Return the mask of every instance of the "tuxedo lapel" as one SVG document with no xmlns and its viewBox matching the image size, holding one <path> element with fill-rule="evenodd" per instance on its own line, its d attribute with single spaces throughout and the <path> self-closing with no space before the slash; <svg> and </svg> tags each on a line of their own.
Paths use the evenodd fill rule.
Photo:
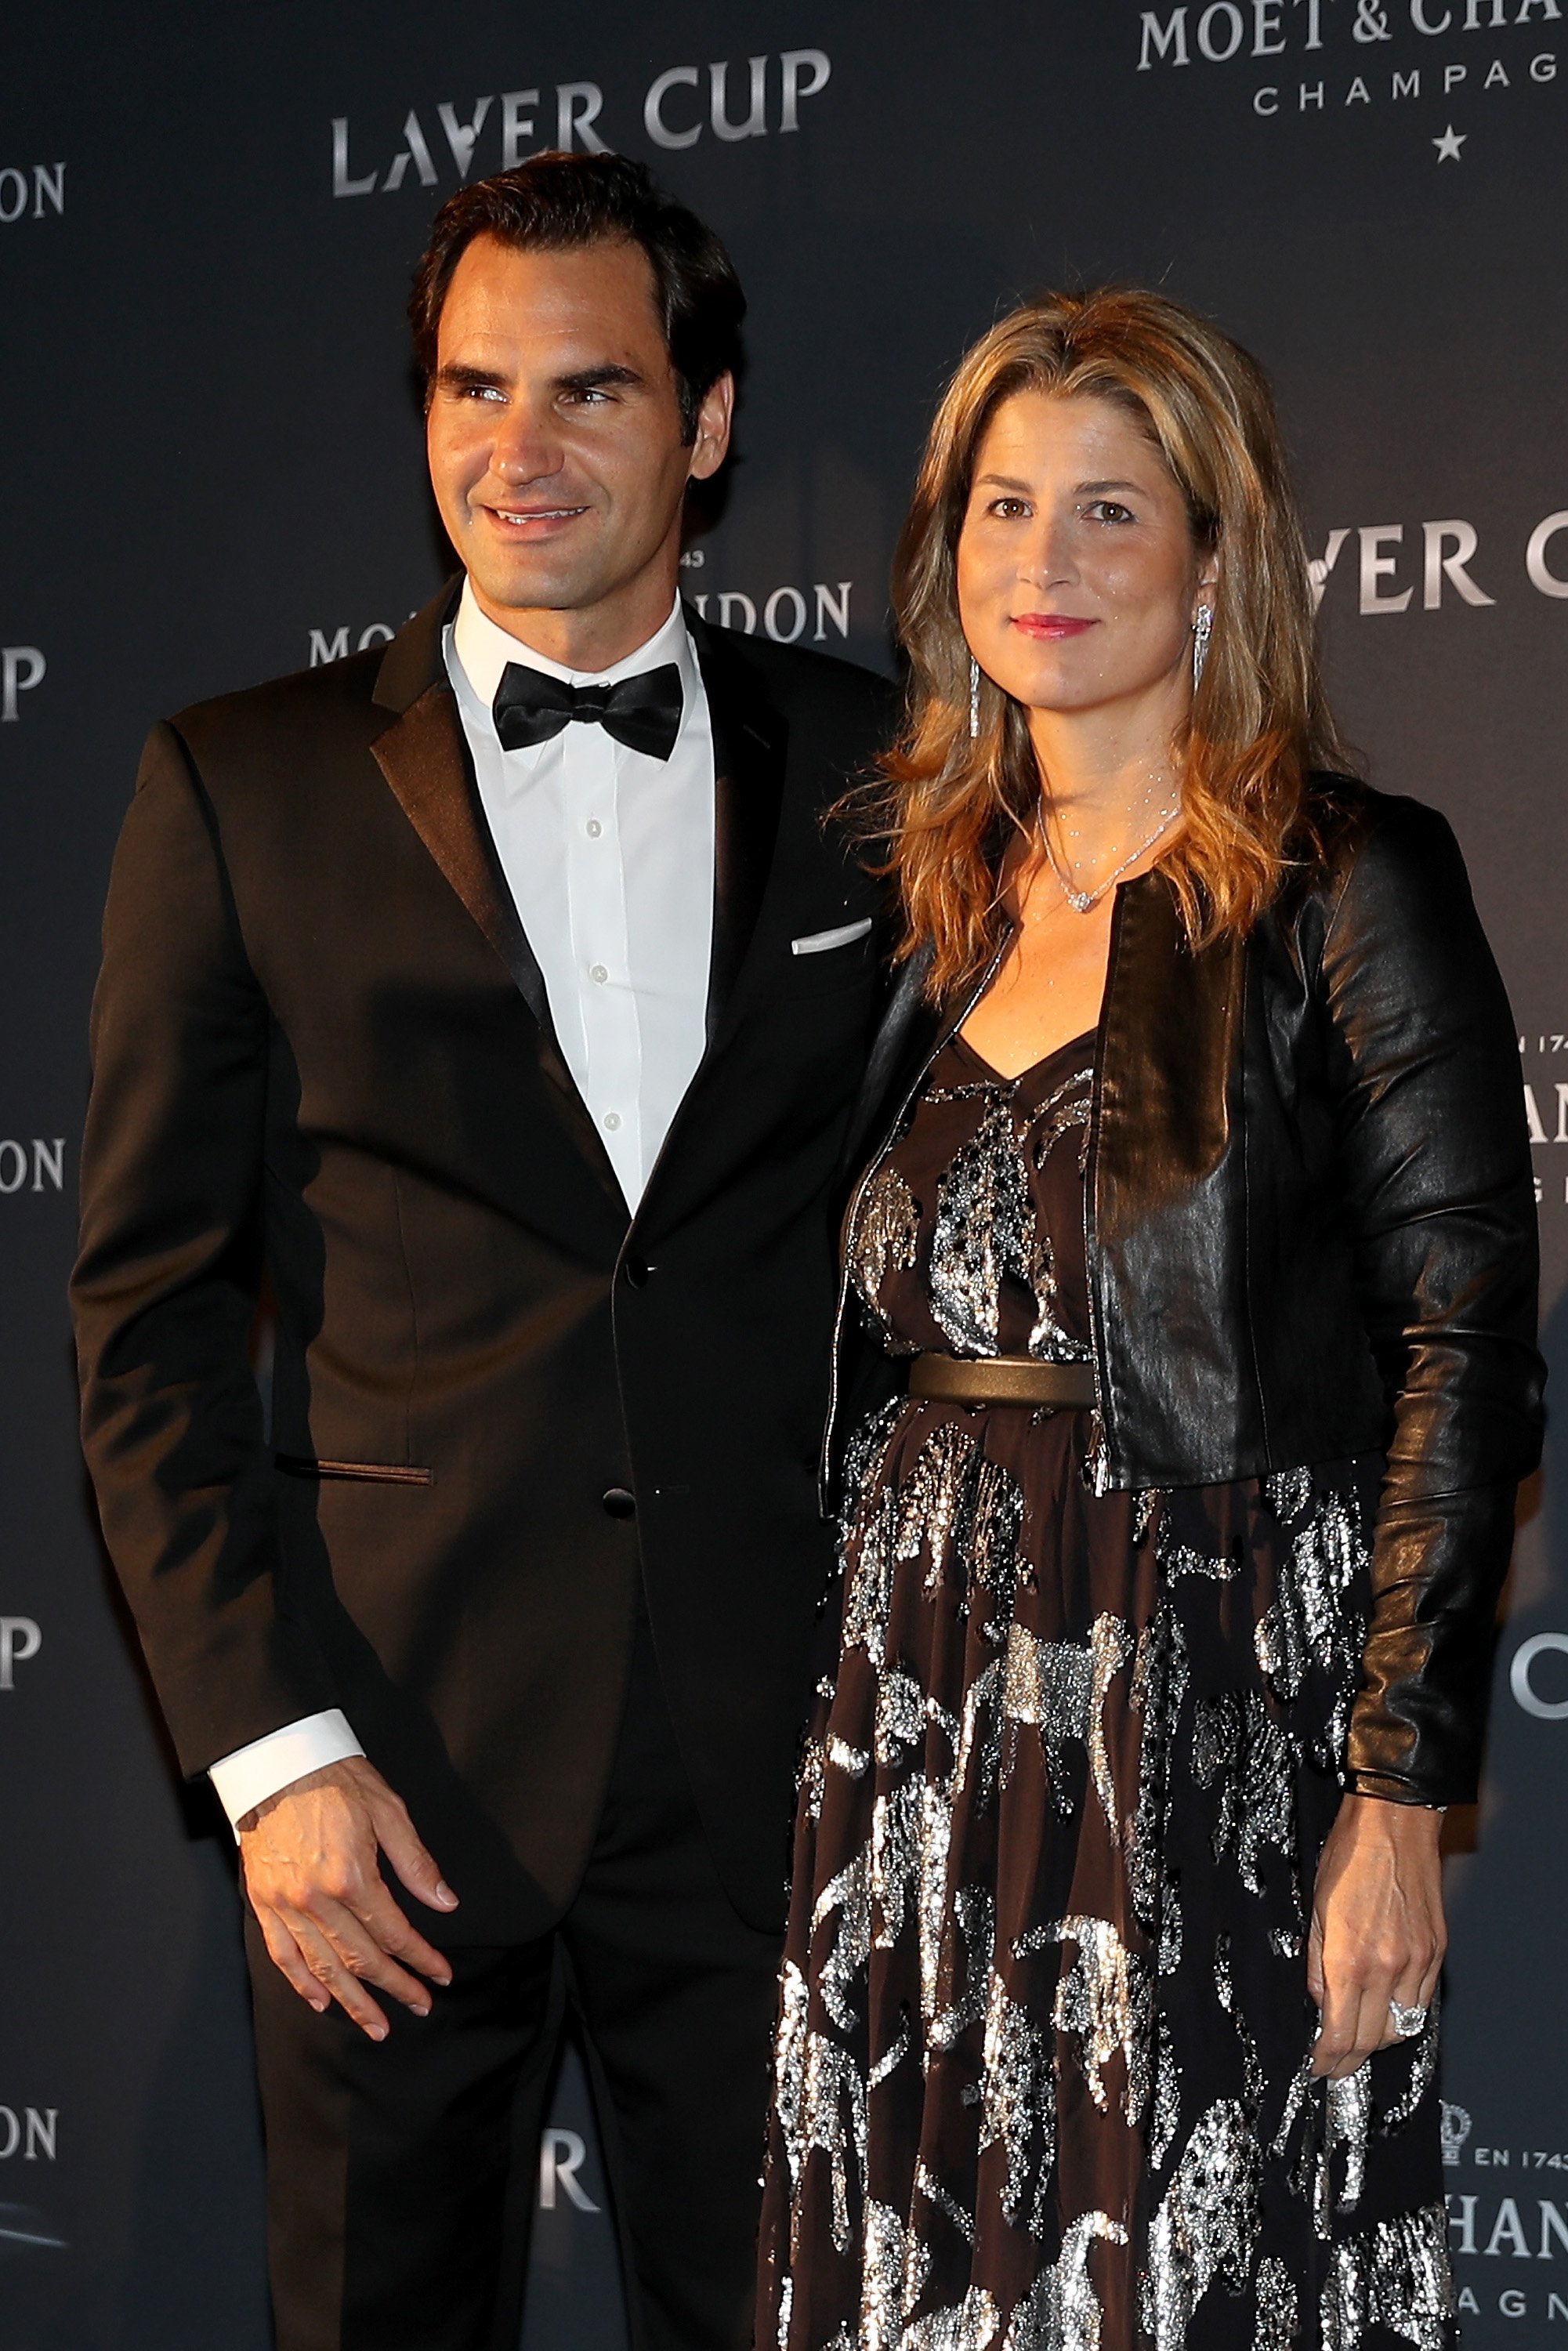
<svg viewBox="0 0 1568 2351">
<path fill-rule="evenodd" d="M 541 1028 L 549 1028 L 549 1019 L 543 977 L 516 910 L 479 801 L 454 695 L 448 683 L 433 683 L 372 747 L 375 758 L 406 816 L 455 893 L 507 967 Z"/>
<path fill-rule="evenodd" d="M 624 1198 L 599 1134 L 565 1064 L 553 1028 L 543 975 L 518 915 L 482 807 L 468 748 L 443 656 L 442 633 L 459 590 L 448 586 L 400 632 L 382 662 L 373 699 L 399 715 L 371 745 L 372 754 L 409 821 L 448 883 L 512 977 L 538 1024 L 539 1065 L 563 1123 L 616 1204 L 623 1210 Z"/>
<path fill-rule="evenodd" d="M 783 792 L 788 740 L 788 723 L 767 698 L 741 653 L 687 608 L 687 618 L 707 695 L 714 742 L 716 808 L 716 863 L 713 935 L 706 1032 L 710 1046 L 729 1002 L 755 927 L 772 864 Z"/>
</svg>

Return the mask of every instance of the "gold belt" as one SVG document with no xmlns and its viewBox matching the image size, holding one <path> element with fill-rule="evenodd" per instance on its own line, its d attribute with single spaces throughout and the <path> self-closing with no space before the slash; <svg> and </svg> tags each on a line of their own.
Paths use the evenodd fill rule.
<svg viewBox="0 0 1568 2351">
<path fill-rule="evenodd" d="M 966 1359 L 942 1353 L 920 1353 L 911 1360 L 907 1392 L 913 1398 L 967 1405 L 1013 1405 L 1035 1408 L 1092 1409 L 1096 1400 L 1093 1369 L 1090 1363 L 1062 1363 L 1009 1357 Z"/>
</svg>

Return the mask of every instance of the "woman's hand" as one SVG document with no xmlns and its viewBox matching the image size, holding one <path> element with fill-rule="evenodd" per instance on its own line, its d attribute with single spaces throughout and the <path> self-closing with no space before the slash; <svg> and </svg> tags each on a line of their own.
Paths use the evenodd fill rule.
<svg viewBox="0 0 1568 2351">
<path fill-rule="evenodd" d="M 1429 2008 L 1437 1991 L 1447 1939 L 1441 1894 L 1440 1813 L 1419 1806 L 1352 1794 L 1344 1798 L 1322 1852 L 1316 1881 L 1308 1958 L 1308 1986 L 1322 2015 L 1313 2053 L 1313 2074 L 1339 2080 L 1352 2074 L 1376 2050 L 1397 2041 L 1389 2003 Z"/>
</svg>

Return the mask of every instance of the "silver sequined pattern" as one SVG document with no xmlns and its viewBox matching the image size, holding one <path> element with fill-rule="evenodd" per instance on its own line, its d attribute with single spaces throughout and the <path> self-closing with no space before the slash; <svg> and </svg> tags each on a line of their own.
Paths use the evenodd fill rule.
<svg viewBox="0 0 1568 2351">
<path fill-rule="evenodd" d="M 863 2283 L 858 2351 L 902 2351 L 904 2322 L 916 2304 L 930 2266 L 930 2255 L 913 2224 L 906 2225 L 896 2211 L 876 2198 L 867 2198 L 864 2213 Z"/>
<path fill-rule="evenodd" d="M 820 2150 L 827 2159 L 831 2177 L 833 2241 L 841 2252 L 850 2244 L 852 2168 L 856 2183 L 863 2179 L 866 2157 L 865 2088 L 846 2053 L 825 2037 L 806 2029 L 807 1994 L 804 1980 L 786 1964 L 781 1983 L 781 2020 L 775 2056 L 775 2100 L 793 2178 L 799 2180 L 813 2150 Z"/>
<path fill-rule="evenodd" d="M 1090 2274 L 1090 2249 L 1098 2241 L 1125 2246 L 1128 2231 L 1102 2210 L 1092 2210 L 1079 2216 L 1067 2229 L 1059 2260 L 1040 2273 L 1028 2295 L 1018 2304 L 1006 2337 L 1004 2351 L 1099 2351 L 1102 2336 L 1102 2307 Z"/>
<path fill-rule="evenodd" d="M 1255 1628 L 1259 1665 L 1277 1696 L 1289 1701 L 1301 1694 L 1309 1667 L 1316 1664 L 1333 1687 L 1333 1700 L 1312 1744 L 1313 1760 L 1324 1770 L 1337 1770 L 1343 1755 L 1368 1621 L 1364 1596 L 1369 1586 L 1370 1550 L 1357 1512 L 1345 1496 L 1332 1492 L 1317 1498 L 1309 1473 L 1298 1471 L 1270 1479 L 1265 1491 L 1277 1517 L 1291 1532 L 1291 1547 L 1277 1573 L 1276 1595 Z"/>
<path fill-rule="evenodd" d="M 1055 1255 L 1048 1234 L 1039 1234 L 1033 1265 L 1036 1317 L 1030 1334 L 1029 1352 L 1039 1358 L 1060 1361 L 1089 1359 L 1090 1349 L 1062 1326 Z M 1034 1169 L 1043 1168 L 1052 1151 L 1065 1136 L 1076 1131 L 1085 1135 L 1093 1081 L 1092 1069 L 1081 1070 L 1049 1096 L 1033 1125 L 1027 1147 Z"/>
<path fill-rule="evenodd" d="M 1059 1982 L 1052 2017 L 1058 2030 L 1071 2036 L 1077 2044 L 1079 2067 L 1091 2097 L 1103 2110 L 1109 2103 L 1103 2071 L 1119 2053 L 1124 2073 L 1123 2108 L 1129 2126 L 1139 2121 L 1149 2089 L 1151 1981 L 1145 1963 L 1127 1949 L 1112 1921 L 1088 1917 L 1068 1917 L 1058 1928 L 1040 1930 L 1043 1938 L 1077 1944 L 1078 1957 Z"/>
<path fill-rule="evenodd" d="M 846 1646 L 861 1646 L 873 1655 L 880 1654 L 885 1640 L 887 1613 L 892 1597 L 895 1497 L 880 1484 L 880 1469 L 898 1419 L 897 1405 L 891 1404 L 869 1416 L 853 1434 L 847 1450 L 845 1473 L 847 1502 L 841 1556 L 852 1531 L 856 1559 L 845 1576 L 843 1640 Z M 870 1508 L 855 1510 L 854 1499 L 864 1493 L 874 1498 Z"/>
<path fill-rule="evenodd" d="M 1409 2075 L 1403 2088 L 1379 2109 L 1375 2116 L 1375 2126 L 1385 2134 L 1410 2121 L 1434 2087 L 1437 2075 L 1440 2042 L 1438 2029 L 1440 1998 L 1435 1998 L 1429 2010 L 1427 2025 L 1421 2033 L 1388 2053 L 1394 2058 L 1408 2052 Z"/>
<path fill-rule="evenodd" d="M 857 2014 L 856 1985 L 869 1958 L 871 1946 L 871 1857 L 863 1853 L 835 1876 L 818 1898 L 812 1917 L 813 1933 L 835 1921 L 819 1977 L 821 1997 L 834 2022 L 848 2030 Z"/>
<path fill-rule="evenodd" d="M 952 1534 L 964 1500 L 966 1482 L 977 1460 L 976 1439 L 969 1430 L 949 1423 L 938 1428 L 921 1449 L 908 1476 L 899 1488 L 895 1555 L 900 1561 L 925 1560 L 925 1582 L 927 1592 L 935 1592 L 947 1565 Z"/>
<path fill-rule="evenodd" d="M 879 1304 L 883 1282 L 891 1270 L 912 1269 L 915 1263 L 919 1232 L 919 1207 L 905 1179 L 893 1162 L 884 1161 L 865 1188 L 858 1207 L 850 1259 L 850 1273 L 865 1314 L 883 1343 L 899 1352 L 910 1352 L 898 1347 Z"/>
<path fill-rule="evenodd" d="M 1186 1704 L 1190 1677 L 1186 1635 L 1169 1603 L 1162 1597 L 1137 1639 L 1131 1697 L 1134 1712 L 1143 1719 L 1138 1757 L 1138 1792 L 1128 1840 L 1127 1872 L 1130 1895 L 1138 1919 L 1156 1937 L 1161 1973 L 1169 1973 L 1180 1961 L 1182 1923 L 1179 1894 L 1164 1859 L 1164 1824 L 1172 1797 L 1176 1729 Z"/>
<path fill-rule="evenodd" d="M 1028 1177 L 1009 1101 L 1004 1094 L 992 1101 L 974 1138 L 956 1155 L 940 1184 L 930 1266 L 932 1315 L 957 1352 L 977 1356 L 998 1353 L 1001 1284 L 1009 1276 L 1033 1293 L 1040 1270 L 1038 1241 L 1030 1202 Z"/>
<path fill-rule="evenodd" d="M 1218 1583 L 1229 1583 L 1237 1573 L 1239 1562 L 1233 1552 L 1215 1555 L 1176 1540 L 1170 1531 L 1169 1518 L 1163 1520 L 1156 1537 L 1156 1554 L 1167 1583 L 1186 1576 L 1198 1576 Z"/>
<path fill-rule="evenodd" d="M 1087 1749 L 1092 1781 L 1108 1823 L 1117 1823 L 1115 1792 L 1104 1733 L 1103 1712 L 1112 1680 L 1134 1653 L 1134 1643 L 1128 1627 L 1117 1619 L 1104 1614 L 1096 1620 L 1084 1645 L 1042 1643 L 1015 1622 L 1008 1635 L 1003 1707 L 1008 1720 L 1038 1728 L 1045 1747 L 1053 1797 L 1059 1811 L 1071 1813 L 1073 1803 L 1065 1750 L 1069 1740 L 1080 1742 Z"/>
<path fill-rule="evenodd" d="M 952 1910 L 957 1934 L 946 1936 L 939 1963 L 936 2008 L 928 2027 L 927 2041 L 933 2048 L 950 2048 L 967 2029 L 981 2022 L 987 2013 L 991 1957 L 995 1942 L 995 1897 L 988 1888 L 964 1885 L 953 1896 Z"/>
<path fill-rule="evenodd" d="M 1176 2053 L 1174 2034 L 1167 2016 L 1156 2011 L 1154 2026 L 1153 2095 L 1147 2145 L 1149 2164 L 1157 2172 L 1163 2170 L 1178 2129 L 1183 2098 L 1183 2072 Z"/>
<path fill-rule="evenodd" d="M 1262 1892 L 1261 1870 L 1265 1849 L 1272 1847 L 1289 1861 L 1294 1848 L 1294 1792 L 1296 1761 L 1290 1737 L 1270 1716 L 1259 1692 L 1228 1693 L 1197 1702 L 1193 1766 L 1199 1786 L 1218 1788 L 1218 1804 L 1212 1841 L 1215 1859 L 1234 1852 L 1244 1886 L 1255 1896 Z"/>
<path fill-rule="evenodd" d="M 997 2304 L 985 2289 L 970 2288 L 958 2307 L 932 2314 L 912 2324 L 901 2337 L 899 2351 L 985 2351 L 997 2338 L 998 2325 Z"/>
<path fill-rule="evenodd" d="M 1365 2063 L 1343 2078 L 1326 2081 L 1326 2130 L 1320 2166 L 1318 2200 L 1320 2234 L 1328 2236 L 1327 2209 L 1332 2199 L 1340 2213 L 1355 2211 L 1364 2189 L 1366 2153 L 1372 2105 L 1371 2063 Z M 1335 2162 L 1343 2151 L 1343 2165 Z M 1333 2182 L 1338 2170 L 1337 2192 Z"/>
<path fill-rule="evenodd" d="M 1266 2255 L 1259 2262 L 1256 2294 L 1257 2316 L 1254 2351 L 1291 2351 L 1299 2325 L 1300 2296 L 1288 2270 L 1277 2255 Z"/>
<path fill-rule="evenodd" d="M 1047 2219 L 1050 2172 L 1056 2158 L 1054 2053 L 1049 2038 L 1009 1993 L 1001 1974 L 993 1972 L 988 2002 L 984 2043 L 979 2152 L 999 2145 L 1005 2153 L 1006 2175 L 1001 2208 L 1009 2221 L 1040 2235 Z"/>
<path fill-rule="evenodd" d="M 1446 2215 L 1439 2204 L 1378 2223 L 1340 2243 L 1331 2258 L 1331 2272 L 1322 2294 L 1322 2336 L 1323 2351 L 1355 2351 L 1370 2325 L 1381 2326 L 1422 2351 L 1445 2351 L 1451 2339 L 1455 2299 L 1448 2254 Z"/>
<path fill-rule="evenodd" d="M 950 1162 L 939 1186 L 929 1269 L 931 1308 L 935 1319 L 957 1353 L 979 1355 L 997 1353 L 1003 1282 L 1010 1278 L 1031 1295 L 1035 1308 L 1027 1351 L 1051 1360 L 1087 1360 L 1089 1348 L 1061 1327 L 1053 1249 L 1032 1215 L 1030 1172 L 1043 1165 L 1058 1141 L 1086 1120 L 1093 1072 L 1081 1070 L 1055 1092 L 1031 1118 L 1018 1114 L 1016 1084 L 990 1083 L 971 1090 L 984 1105 L 975 1134 Z M 933 1092 L 934 1102 L 956 1099 L 956 1089 Z"/>
<path fill-rule="evenodd" d="M 1175 2351 L 1187 2340 L 1187 2330 L 1201 2300 L 1218 2277 L 1233 2292 L 1242 2291 L 1256 2260 L 1261 2176 L 1261 2156 L 1240 2104 L 1221 2100 L 1210 2107 L 1193 2131 L 1149 2228 L 1146 2267 L 1142 2283 L 1141 2322 L 1158 2351 Z"/>
<path fill-rule="evenodd" d="M 975 2234 L 974 2218 L 937 2180 L 923 2161 L 917 2168 L 915 2183 L 917 2193 L 934 2206 L 969 2243 L 973 2244 Z"/>
</svg>

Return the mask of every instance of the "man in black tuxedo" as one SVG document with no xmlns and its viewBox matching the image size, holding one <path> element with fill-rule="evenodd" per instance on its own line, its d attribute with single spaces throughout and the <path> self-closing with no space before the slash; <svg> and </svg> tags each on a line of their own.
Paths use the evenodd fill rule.
<svg viewBox="0 0 1568 2351">
<path fill-rule="evenodd" d="M 413 300 L 436 499 L 465 571 L 386 648 L 195 707 L 153 732 L 117 854 L 106 923 L 76 1286 L 87 1447 L 111 1546 L 185 1770 L 213 1772 L 241 1846 L 268 2148 L 275 2299 L 281 2351 L 465 2351 L 513 2344 L 541 2105 L 563 2000 L 580 2011 L 597 2068 L 636 2326 L 652 2351 L 737 2351 L 747 2343 L 758 2162 L 796 1740 L 808 1702 L 831 1560 L 817 1505 L 837 1170 L 878 998 L 879 893 L 823 813 L 887 733 L 888 688 L 848 664 L 710 628 L 676 598 L 684 495 L 725 460 L 743 298 L 718 240 L 622 158 L 547 156 L 455 195 L 439 215 Z M 269 1431 L 248 1353 L 265 1281 L 277 1323 Z"/>
</svg>

